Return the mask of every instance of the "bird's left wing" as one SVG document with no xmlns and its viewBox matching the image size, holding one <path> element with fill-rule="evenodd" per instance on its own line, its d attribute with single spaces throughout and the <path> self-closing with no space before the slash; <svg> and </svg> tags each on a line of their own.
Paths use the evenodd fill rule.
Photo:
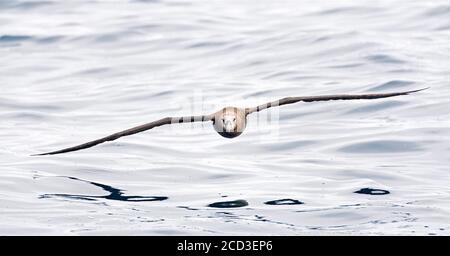
<svg viewBox="0 0 450 256">
<path fill-rule="evenodd" d="M 212 120 L 212 115 L 203 115 L 201 116 L 197 116 L 175 117 L 168 117 L 164 118 L 145 124 L 138 126 L 119 132 L 110 135 L 99 139 L 87 142 L 86 143 L 71 147 L 55 151 L 44 153 L 34 155 L 34 156 L 39 155 L 51 155 L 65 153 L 79 150 L 89 148 L 94 146 L 108 141 L 112 141 L 124 136 L 127 136 L 141 132 L 160 126 L 175 123 L 200 122 L 208 121 Z"/>
</svg>

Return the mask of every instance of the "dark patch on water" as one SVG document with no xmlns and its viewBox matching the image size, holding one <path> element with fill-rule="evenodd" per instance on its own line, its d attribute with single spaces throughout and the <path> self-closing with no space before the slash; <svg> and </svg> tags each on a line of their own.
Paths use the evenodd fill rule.
<svg viewBox="0 0 450 256">
<path fill-rule="evenodd" d="M 159 92 L 151 95 L 152 98 L 155 97 L 167 96 L 175 94 L 174 93 L 174 91 L 172 90 L 162 90 Z"/>
<path fill-rule="evenodd" d="M 353 63 L 349 64 L 345 64 L 333 65 L 327 67 L 332 68 L 342 69 L 349 68 L 349 69 L 352 68 L 359 67 L 364 65 L 364 63 Z"/>
<path fill-rule="evenodd" d="M 63 36 L 49 36 L 47 37 L 38 38 L 35 40 L 37 43 L 44 44 L 49 44 L 57 42 L 64 38 Z"/>
<path fill-rule="evenodd" d="M 54 2 L 46 1 L 28 1 L 24 2 L 6 1 L 0 1 L 0 8 L 10 8 L 26 10 L 42 7 L 50 5 L 54 4 L 52 3 Z"/>
<path fill-rule="evenodd" d="M 200 42 L 194 43 L 190 45 L 187 46 L 187 48 L 194 48 L 192 49 L 199 48 L 210 48 L 219 47 L 227 45 L 227 43 L 225 42 L 217 42 L 209 41 L 207 42 Z"/>
<path fill-rule="evenodd" d="M 233 201 L 229 201 L 217 202 L 209 204 L 208 207 L 219 208 L 236 208 L 241 207 L 248 206 L 248 202 L 244 200 L 235 200 Z"/>
<path fill-rule="evenodd" d="M 443 25 L 445 26 L 440 26 L 436 28 L 436 30 L 441 31 L 450 30 L 450 26 L 448 25 Z"/>
<path fill-rule="evenodd" d="M 15 43 L 32 39 L 32 37 L 31 36 L 19 35 L 4 35 L 0 36 L 0 43 Z"/>
<path fill-rule="evenodd" d="M 450 13 L 450 5 L 440 5 L 442 6 L 435 7 L 430 10 L 427 10 L 424 14 L 429 17 L 434 17 L 440 15 L 449 15 Z"/>
<path fill-rule="evenodd" d="M 138 202 L 149 201 L 161 201 L 169 199 L 165 196 L 123 196 L 123 190 L 107 185 L 99 183 L 84 180 L 73 177 L 65 177 L 74 180 L 85 182 L 90 184 L 101 188 L 110 194 L 102 196 L 90 195 L 63 194 L 44 194 L 39 197 L 40 199 L 45 198 L 60 197 L 72 199 L 82 200 L 95 201 L 98 199 L 104 199 L 122 201 Z"/>
<path fill-rule="evenodd" d="M 351 110 L 347 112 L 348 114 L 359 113 L 368 113 L 373 112 L 380 111 L 391 108 L 399 106 L 405 105 L 406 103 L 398 101 L 390 100 L 391 101 L 387 101 L 381 102 L 368 104 L 368 105 L 356 108 Z"/>
<path fill-rule="evenodd" d="M 182 208 L 183 209 L 195 211 L 199 210 L 200 209 L 190 207 L 188 206 L 177 206 L 177 208 Z"/>
<path fill-rule="evenodd" d="M 119 35 L 118 35 L 114 33 L 109 33 L 107 34 L 99 35 L 94 38 L 95 41 L 101 43 L 109 43 L 117 41 L 120 39 Z"/>
<path fill-rule="evenodd" d="M 392 80 L 388 82 L 387 82 L 372 88 L 368 91 L 376 91 L 381 90 L 379 91 L 385 90 L 396 89 L 407 86 L 408 85 L 414 84 L 415 83 L 411 81 L 399 80 Z"/>
<path fill-rule="evenodd" d="M 295 205 L 304 204 L 304 203 L 298 200 L 292 199 L 277 199 L 279 200 L 274 200 L 265 202 L 265 204 L 270 205 Z"/>
<path fill-rule="evenodd" d="M 420 146 L 416 143 L 412 142 L 392 140 L 379 140 L 375 141 L 371 141 L 358 143 L 354 143 L 350 145 L 346 146 L 340 148 L 339 151 L 349 153 L 397 153 L 418 151 L 422 150 Z"/>
<path fill-rule="evenodd" d="M 405 62 L 401 60 L 385 54 L 374 54 L 376 55 L 371 55 L 366 58 L 368 60 L 376 63 L 385 64 L 400 64 Z"/>
<path fill-rule="evenodd" d="M 359 190 L 354 192 L 355 193 L 361 194 L 376 195 L 384 195 L 389 194 L 391 193 L 387 190 L 377 189 L 367 188 L 363 188 Z"/>
<path fill-rule="evenodd" d="M 83 70 L 75 73 L 75 75 L 92 75 L 106 73 L 110 71 L 110 68 L 104 67 L 100 67 L 96 68 L 92 68 Z"/>
</svg>

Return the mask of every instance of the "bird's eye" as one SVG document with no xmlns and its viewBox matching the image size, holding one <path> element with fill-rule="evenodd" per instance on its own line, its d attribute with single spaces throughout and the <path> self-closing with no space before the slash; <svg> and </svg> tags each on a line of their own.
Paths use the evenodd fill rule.
<svg viewBox="0 0 450 256">
<path fill-rule="evenodd" d="M 236 118 L 234 118 L 233 121 L 236 121 Z"/>
<path fill-rule="evenodd" d="M 225 122 L 225 119 L 222 119 L 222 122 Z"/>
</svg>

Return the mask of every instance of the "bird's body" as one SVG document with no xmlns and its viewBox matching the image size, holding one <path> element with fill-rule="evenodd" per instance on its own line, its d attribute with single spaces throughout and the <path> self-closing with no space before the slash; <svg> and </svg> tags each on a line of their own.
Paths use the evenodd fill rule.
<svg viewBox="0 0 450 256">
<path fill-rule="evenodd" d="M 37 155 L 48 155 L 59 154 L 89 148 L 104 142 L 116 140 L 121 137 L 127 136 L 148 130 L 159 126 L 177 123 L 198 122 L 212 121 L 215 131 L 225 138 L 234 138 L 242 134 L 247 124 L 247 117 L 249 114 L 273 107 L 295 103 L 301 101 L 305 102 L 339 100 L 373 99 L 384 98 L 405 95 L 427 89 L 423 89 L 391 93 L 367 94 L 361 94 L 347 95 L 349 94 L 337 95 L 307 96 L 303 97 L 288 97 L 254 107 L 247 108 L 227 107 L 209 115 L 177 117 L 167 117 L 142 125 L 135 127 L 92 141 L 72 147 Z"/>
<path fill-rule="evenodd" d="M 226 138 L 233 138 L 241 135 L 244 130 L 246 126 L 247 120 L 247 115 L 245 109 L 238 108 L 234 107 L 226 107 L 215 113 L 214 112 L 213 125 L 215 130 L 222 136 Z"/>
</svg>

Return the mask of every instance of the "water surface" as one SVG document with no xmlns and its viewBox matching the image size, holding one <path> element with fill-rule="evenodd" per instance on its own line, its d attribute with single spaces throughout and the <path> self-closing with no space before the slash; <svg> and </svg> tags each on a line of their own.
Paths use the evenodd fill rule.
<svg viewBox="0 0 450 256">
<path fill-rule="evenodd" d="M 344 235 L 450 235 L 449 141 L 450 137 L 450 6 L 448 1 L 374 1 L 217 1 L 0 1 L 0 177 L 0 234 L 61 235 Z M 227 105 L 250 106 L 288 96 L 346 93 L 366 93 L 416 89 L 427 86 L 431 89 L 409 96 L 369 101 L 301 103 L 251 115 L 245 134 L 231 140 L 218 136 L 210 124 L 184 124 L 162 127 L 82 151 L 53 156 L 33 157 L 29 155 L 67 147 L 163 117 L 209 113 Z"/>
</svg>

